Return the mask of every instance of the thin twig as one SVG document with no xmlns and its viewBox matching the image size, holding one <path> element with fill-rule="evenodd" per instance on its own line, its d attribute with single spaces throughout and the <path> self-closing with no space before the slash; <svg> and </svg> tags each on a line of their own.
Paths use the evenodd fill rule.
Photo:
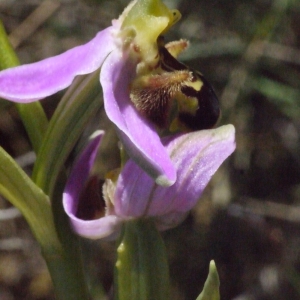
<svg viewBox="0 0 300 300">
<path fill-rule="evenodd" d="M 53 0 L 46 0 L 39 5 L 38 8 L 33 11 L 15 30 L 9 35 L 9 39 L 13 47 L 16 48 L 25 40 L 32 34 L 36 31 L 39 26 L 45 22 L 45 20 L 49 18 L 60 6 L 60 2 Z"/>
<path fill-rule="evenodd" d="M 269 217 L 296 223 L 300 222 L 300 207 L 267 201 L 261 201 L 248 197 L 242 199 L 243 204 L 239 203 L 234 203 L 229 205 L 228 210 L 230 214 L 237 215 L 243 215 L 243 213 L 249 213 L 265 217 Z"/>
</svg>

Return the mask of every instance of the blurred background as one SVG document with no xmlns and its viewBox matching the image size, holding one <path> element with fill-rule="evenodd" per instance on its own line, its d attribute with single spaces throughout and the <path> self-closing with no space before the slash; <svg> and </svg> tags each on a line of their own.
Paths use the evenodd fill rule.
<svg viewBox="0 0 300 300">
<path fill-rule="evenodd" d="M 194 300 L 200 292 L 207 275 L 209 260 L 215 259 L 220 276 L 222 300 L 267 300 L 300 299 L 300 0 L 170 0 L 164 2 L 170 7 L 179 9 L 184 17 L 166 36 L 167 41 L 185 38 L 190 40 L 191 46 L 179 59 L 202 72 L 214 87 L 221 103 L 222 115 L 219 125 L 231 123 L 236 127 L 237 149 L 215 175 L 198 204 L 181 226 L 163 233 L 168 250 L 172 280 L 172 300 Z M 123 0 L 0 0 L 0 17 L 22 63 L 29 63 L 57 54 L 91 39 L 97 32 L 110 24 L 110 19 L 117 18 L 129 1 Z M 38 247 L 21 215 L 4 199 L 0 198 L 0 300 L 54 300 L 51 281 Z M 35 157 L 17 112 L 12 104 L 0 100 L 0 144 L 30 173 Z M 113 273 L 114 247 L 112 243 L 84 240 L 85 264 L 95 299 L 108 299 L 106 295 L 110 293 Z M 50 118 L 62 94 L 58 94 L 41 102 Z M 91 121 L 91 127 L 105 126 L 106 120 L 100 110 L 96 119 Z"/>
</svg>

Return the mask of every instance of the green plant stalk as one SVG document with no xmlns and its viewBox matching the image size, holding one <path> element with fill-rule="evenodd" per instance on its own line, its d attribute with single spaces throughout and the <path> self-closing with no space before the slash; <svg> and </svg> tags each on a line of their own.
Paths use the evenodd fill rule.
<svg viewBox="0 0 300 300">
<path fill-rule="evenodd" d="M 24 126 L 27 132 L 29 138 L 32 144 L 34 151 L 37 153 L 42 142 L 46 129 L 48 125 L 48 121 L 45 113 L 39 101 L 27 104 L 21 104 L 17 103 L 16 107 L 21 118 Z M 0 20 L 0 70 L 16 66 L 20 64 L 18 58 L 15 53 L 9 41 L 7 36 L 3 25 Z"/>
<path fill-rule="evenodd" d="M 70 295 L 71 291 L 73 296 L 66 299 L 82 300 L 89 299 L 88 291 L 83 270 L 80 242 L 78 237 L 74 235 L 67 216 L 64 211 L 62 204 L 62 195 L 66 181 L 66 177 L 63 171 L 65 162 L 84 129 L 85 125 L 101 106 L 102 102 L 100 98 L 101 90 L 99 83 L 99 72 L 90 75 L 77 78 L 74 83 L 68 90 L 59 104 L 49 124 L 34 167 L 33 176 L 34 182 L 51 198 L 53 216 L 57 231 L 63 250 L 63 256 L 57 257 L 48 262 L 48 266 L 51 273 L 57 283 L 56 289 Z M 64 278 L 68 278 L 68 287 Z"/>
<path fill-rule="evenodd" d="M 165 246 L 160 234 L 157 230 L 154 223 L 149 219 L 142 219 L 138 220 L 128 221 L 124 224 L 124 230 L 117 249 L 117 259 L 115 271 L 115 300 L 165 300 L 170 299 L 169 288 L 170 288 L 169 277 L 169 273 L 167 260 Z"/>
<path fill-rule="evenodd" d="M 38 188 L 16 164 L 12 158 L 2 149 L 2 156 L 0 174 L 0 193 L 4 196 L 14 205 L 19 208 L 27 221 L 33 233 L 40 245 L 52 279 L 57 299 L 64 300 L 86 300 L 90 299 L 84 277 L 81 260 L 81 256 L 78 238 L 74 236 L 62 208 L 61 202 L 62 188 L 60 187 L 54 195 L 57 205 L 51 206 L 47 196 Z M 26 130 L 36 153 L 38 153 L 46 132 L 48 126 L 48 122 L 42 106 L 38 101 L 30 104 L 16 104 L 17 108 Z M 12 67 L 18 65 L 19 61 L 10 44 L 5 33 L 2 23 L 0 21 L 0 65 L 1 69 Z M 29 192 L 26 194 L 23 190 L 29 184 Z M 12 171 L 12 176 L 8 177 L 10 168 L 19 172 Z M 35 198 L 30 193 L 31 189 L 35 191 Z M 58 215 L 52 215 L 52 208 L 56 214 L 56 210 Z M 3 161 L 7 162 L 4 169 Z M 44 186 L 44 191 L 48 187 Z M 46 202 L 43 197 L 47 198 Z"/>
<path fill-rule="evenodd" d="M 71 299 L 78 300 L 90 300 L 89 290 L 88 289 L 84 272 L 80 241 L 78 237 L 73 232 L 68 218 L 64 211 L 62 203 L 62 195 L 65 184 L 65 179 L 63 173 L 61 174 L 62 179 L 58 180 L 58 184 L 56 185 L 52 199 L 52 210 L 54 218 L 55 227 L 57 228 L 57 233 L 63 249 L 58 257 L 50 257 L 50 261 L 46 255 L 47 265 L 51 274 L 51 276 L 55 278 L 55 291 L 63 296 L 59 299 L 67 300 Z"/>
<path fill-rule="evenodd" d="M 17 164 L 11 156 L 0 146 L 0 193 L 16 207 L 20 210 L 27 221 L 40 245 L 45 249 L 49 244 L 49 252 L 55 249 L 60 249 L 60 242 L 58 241 L 56 231 L 54 225 L 49 198 L 44 194 L 42 190 L 38 188 L 21 168 Z"/>
</svg>

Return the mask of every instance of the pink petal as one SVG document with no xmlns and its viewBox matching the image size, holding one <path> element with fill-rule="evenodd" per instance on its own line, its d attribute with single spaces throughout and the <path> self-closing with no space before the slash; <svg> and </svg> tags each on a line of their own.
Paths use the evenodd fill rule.
<svg viewBox="0 0 300 300">
<path fill-rule="evenodd" d="M 69 86 L 72 82 L 75 76 L 91 73 L 99 68 L 107 56 L 115 47 L 112 34 L 114 27 L 109 27 L 98 33 L 90 42 L 84 45 L 78 46 L 59 55 L 38 62 L 4 70 L 0 74 L 0 98 L 4 98 L 15 102 L 26 103 L 32 102 L 44 98 L 57 92 Z"/>
<path fill-rule="evenodd" d="M 89 176 L 90 171 L 94 163 L 99 145 L 100 145 L 101 139 L 104 133 L 100 132 L 88 145 L 80 156 L 73 169 L 70 175 L 63 194 L 63 204 L 65 211 L 69 217 L 73 228 L 76 233 L 84 237 L 95 239 L 113 236 L 118 231 L 122 221 L 115 215 L 110 215 L 94 220 L 83 220 L 76 217 L 77 208 L 79 200 L 79 196 Z"/>
<path fill-rule="evenodd" d="M 105 61 L 101 71 L 100 80 L 103 88 L 105 109 L 107 114 L 110 119 L 117 127 L 118 134 L 127 152 L 133 160 L 161 185 L 166 186 L 172 185 L 176 179 L 176 173 L 173 165 L 153 125 L 142 116 L 135 108 L 129 97 L 129 87 L 130 83 L 134 77 L 135 73 L 136 64 L 119 51 L 113 51 Z"/>
<path fill-rule="evenodd" d="M 199 131 L 165 139 L 164 142 L 168 152 L 177 170 L 177 179 L 175 184 L 170 187 L 163 187 L 159 186 L 131 160 L 127 163 L 122 171 L 117 183 L 117 187 L 115 197 L 115 209 L 118 216 L 129 216 L 140 217 L 144 216 L 159 217 L 159 221 L 160 227 L 165 229 L 178 224 L 189 210 L 195 205 L 212 176 L 223 162 L 235 149 L 235 142 L 234 137 L 235 133 L 233 125 L 227 125 L 216 129 Z"/>
</svg>

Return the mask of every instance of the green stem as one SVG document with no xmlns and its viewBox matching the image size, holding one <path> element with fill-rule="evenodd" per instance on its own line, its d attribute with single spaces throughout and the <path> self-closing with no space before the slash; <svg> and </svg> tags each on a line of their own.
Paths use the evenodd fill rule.
<svg viewBox="0 0 300 300">
<path fill-rule="evenodd" d="M 80 269 L 76 267 L 77 263 L 71 262 L 70 263 L 70 259 L 74 257 L 68 253 L 66 254 L 64 251 L 59 253 L 59 252 L 52 253 L 46 249 L 42 249 L 42 254 L 45 260 L 50 274 L 52 279 L 56 297 L 59 300 L 90 300 L 88 293 L 85 282 L 77 280 L 79 274 L 78 273 Z"/>
<path fill-rule="evenodd" d="M 42 249 L 42 253 L 46 261 L 54 286 L 57 299 L 64 300 L 88 300 L 89 296 L 84 277 L 78 238 L 73 234 L 63 210 L 61 201 L 63 186 L 57 187 L 53 194 L 52 205 L 51 207 L 47 197 L 18 167 L 12 159 L 3 150 L 2 163 L 7 161 L 7 168 L 1 173 L 0 167 L 0 175 L 2 174 L 0 185 L 0 191 L 9 201 L 21 210 Z M 17 104 L 16 106 L 35 151 L 37 154 L 39 150 L 48 125 L 47 119 L 43 109 L 39 102 L 27 104 Z M 11 46 L 7 37 L 2 23 L 0 21 L 0 68 L 3 69 L 19 65 L 18 59 Z M 18 190 L 23 188 L 28 184 L 28 196 Z M 44 192 L 49 190 L 49 186 L 46 183 L 43 187 Z M 9 169 L 13 175 L 6 181 Z M 34 191 L 34 198 L 29 192 Z M 11 184 L 13 184 L 9 190 L 8 187 Z M 15 181 L 17 175 L 19 180 Z M 45 196 L 48 201 L 44 200 Z"/>
<path fill-rule="evenodd" d="M 153 222 L 148 219 L 143 219 L 125 222 L 124 231 L 119 244 L 117 251 L 118 256 L 116 264 L 115 279 L 116 290 L 115 299 L 120 300 L 164 300 L 169 299 L 169 286 L 170 288 L 168 266 L 165 247 L 162 239 Z"/>
<path fill-rule="evenodd" d="M 16 104 L 16 107 L 24 125 L 35 152 L 38 153 L 39 148 L 41 144 L 43 137 L 48 125 L 48 121 L 44 111 L 39 101 L 27 104 Z M 7 36 L 3 25 L 0 20 L 0 70 L 16 66 L 20 64 L 18 58 L 15 53 L 9 41 Z"/>
<path fill-rule="evenodd" d="M 38 154 L 33 173 L 33 180 L 44 192 L 50 196 L 51 200 L 54 221 L 56 228 L 63 250 L 63 256 L 55 257 L 47 261 L 55 285 L 56 293 L 62 295 L 60 299 L 78 299 L 82 300 L 89 299 L 89 295 L 84 276 L 80 243 L 78 237 L 74 235 L 67 216 L 64 211 L 62 204 L 62 195 L 66 181 L 66 177 L 63 171 L 63 167 L 66 160 L 85 127 L 85 125 L 96 112 L 102 104 L 99 97 L 101 91 L 99 83 L 99 72 L 83 77 L 78 78 L 65 94 L 58 106 L 50 122 Z"/>
<path fill-rule="evenodd" d="M 53 280 L 55 289 L 58 299 L 67 300 L 71 299 L 74 300 L 86 300 L 90 299 L 83 268 L 82 256 L 80 242 L 78 236 L 74 235 L 70 226 L 69 220 L 64 212 L 62 201 L 62 194 L 65 180 L 60 178 L 54 192 L 52 200 L 52 210 L 54 218 L 54 222 L 57 229 L 57 233 L 63 250 L 57 255 L 50 255 L 52 254 L 44 251 L 44 256 L 48 266 L 48 268 Z"/>
</svg>

